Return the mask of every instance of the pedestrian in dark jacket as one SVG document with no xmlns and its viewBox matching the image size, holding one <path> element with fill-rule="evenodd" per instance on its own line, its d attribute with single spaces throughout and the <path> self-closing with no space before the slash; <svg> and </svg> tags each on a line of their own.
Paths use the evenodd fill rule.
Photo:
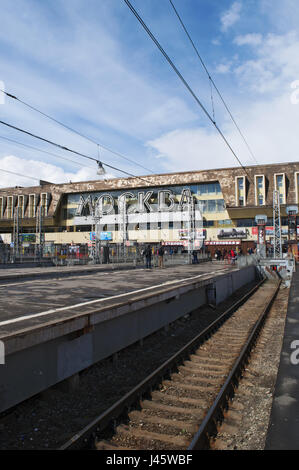
<svg viewBox="0 0 299 470">
<path fill-rule="evenodd" d="M 152 252 L 151 246 L 149 245 L 148 245 L 145 250 L 144 254 L 146 259 L 146 267 L 147 269 L 151 269 Z"/>
</svg>

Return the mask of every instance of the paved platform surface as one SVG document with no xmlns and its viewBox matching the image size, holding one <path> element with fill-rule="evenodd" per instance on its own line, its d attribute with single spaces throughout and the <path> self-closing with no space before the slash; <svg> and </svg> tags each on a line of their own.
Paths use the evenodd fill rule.
<svg viewBox="0 0 299 470">
<path fill-rule="evenodd" d="M 289 298 L 288 308 L 285 327 L 284 336 L 277 378 L 268 431 L 265 448 L 273 450 L 299 450 L 299 271 L 297 270 L 293 275 Z"/>
<path fill-rule="evenodd" d="M 113 305 L 117 301 L 127 299 L 129 303 L 136 295 L 144 295 L 150 292 L 160 291 L 175 286 L 179 286 L 192 280 L 203 280 L 237 269 L 221 265 L 214 262 L 202 263 L 204 264 L 176 266 L 168 268 L 148 270 L 144 269 L 107 272 L 95 272 L 88 274 L 47 280 L 43 279 L 25 280 L 4 285 L 0 285 L 0 338 L 3 334 L 13 332 L 24 328 L 33 327 L 48 320 L 64 318 L 68 313 L 65 307 L 72 307 L 72 311 L 86 312 L 98 305 Z M 133 295 L 127 297 L 128 293 Z"/>
<path fill-rule="evenodd" d="M 7 268 L 0 268 L 0 285 L 3 283 L 7 283 L 18 280 L 26 279 L 49 278 L 69 276 L 78 274 L 82 275 L 97 272 L 108 272 L 116 270 L 132 269 L 136 269 L 133 263 L 122 263 L 124 264 L 82 265 L 66 266 L 28 267 L 27 266 L 15 268 L 11 267 Z"/>
</svg>

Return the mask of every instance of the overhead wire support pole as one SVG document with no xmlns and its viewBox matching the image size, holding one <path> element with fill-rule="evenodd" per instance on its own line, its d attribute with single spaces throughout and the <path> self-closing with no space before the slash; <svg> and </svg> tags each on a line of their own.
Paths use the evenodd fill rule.
<svg viewBox="0 0 299 470">
<path fill-rule="evenodd" d="M 150 37 L 167 61 L 177 75 L 203 111 L 210 121 L 212 123 L 227 146 L 246 174 L 249 180 L 253 183 L 252 179 L 243 165 L 237 155 L 220 129 L 211 116 L 192 89 L 163 48 L 151 31 L 149 29 L 132 5 L 129 0 L 124 0 L 124 1 Z"/>
<path fill-rule="evenodd" d="M 273 247 L 273 251 L 274 259 L 281 259 L 282 257 L 282 247 L 281 228 L 280 205 L 280 195 L 278 190 L 274 190 L 273 193 Z"/>
<path fill-rule="evenodd" d="M 20 242 L 19 238 L 20 236 L 20 232 L 19 207 L 17 206 L 18 207 L 13 207 L 14 212 L 13 217 L 14 221 L 13 230 L 13 258 L 14 262 L 16 262 L 16 258 L 19 258 L 19 248 Z"/>
<path fill-rule="evenodd" d="M 190 194 L 188 197 L 188 223 L 187 221 L 188 229 L 188 246 L 189 264 L 192 264 L 192 254 L 194 250 L 195 231 L 194 204 L 194 200 L 192 195 Z"/>
<path fill-rule="evenodd" d="M 36 260 L 41 260 L 43 256 L 44 235 L 43 232 L 43 208 L 44 207 L 40 206 L 36 208 L 36 237 L 35 252 L 35 256 Z"/>
</svg>

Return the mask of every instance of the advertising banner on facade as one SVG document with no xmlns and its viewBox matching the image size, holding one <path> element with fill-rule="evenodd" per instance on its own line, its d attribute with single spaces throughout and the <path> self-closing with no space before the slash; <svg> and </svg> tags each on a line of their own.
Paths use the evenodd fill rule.
<svg viewBox="0 0 299 470">
<path fill-rule="evenodd" d="M 274 234 L 274 230 L 273 226 L 267 226 L 265 227 L 266 233 L 266 235 L 271 236 L 275 235 Z M 282 229 L 281 230 L 281 234 L 284 235 L 288 235 L 288 229 L 286 228 Z"/>
<path fill-rule="evenodd" d="M 23 233 L 21 236 L 22 242 L 29 243 L 35 243 L 36 241 L 36 234 L 32 233 Z"/>
<path fill-rule="evenodd" d="M 234 228 L 230 229 L 222 229 L 219 231 L 218 232 L 218 238 L 223 238 L 221 239 L 228 238 L 247 238 L 247 233 L 246 229 L 239 229 Z"/>
<path fill-rule="evenodd" d="M 100 240 L 103 241 L 111 241 L 113 239 L 112 234 L 112 232 L 100 232 Z M 90 232 L 90 241 L 95 242 L 96 240 L 96 236 L 95 232 Z"/>
<path fill-rule="evenodd" d="M 206 234 L 206 230 L 204 229 L 197 229 L 194 231 L 190 231 L 190 230 L 186 228 L 184 229 L 179 229 L 179 236 L 180 240 L 187 240 L 191 239 L 192 240 L 196 240 L 205 238 Z M 189 234 L 190 232 L 190 236 Z"/>
<path fill-rule="evenodd" d="M 240 245 L 241 243 L 241 241 L 240 240 L 236 240 L 232 241 L 228 240 L 226 241 L 205 241 L 205 245 L 207 246 L 212 245 Z"/>
<path fill-rule="evenodd" d="M 110 241 L 112 240 L 112 232 L 100 232 L 100 240 L 105 241 L 103 240 Z"/>
</svg>

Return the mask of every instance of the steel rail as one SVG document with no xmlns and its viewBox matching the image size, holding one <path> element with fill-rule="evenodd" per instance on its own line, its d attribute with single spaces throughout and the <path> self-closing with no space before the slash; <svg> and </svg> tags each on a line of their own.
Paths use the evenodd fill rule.
<svg viewBox="0 0 299 470">
<path fill-rule="evenodd" d="M 211 337 L 227 319 L 255 293 L 264 282 L 266 278 L 263 278 L 248 292 L 230 307 L 213 322 L 200 333 L 160 366 L 152 373 L 108 409 L 96 418 L 79 432 L 75 434 L 72 438 L 60 447 L 59 450 L 72 450 L 93 447 L 92 441 L 97 433 L 101 432 L 108 427 L 109 424 L 114 422 L 126 410 L 130 410 L 130 407 L 138 401 L 142 399 L 142 396 L 149 392 L 166 376 L 187 358 L 201 344 Z"/>
<path fill-rule="evenodd" d="M 224 384 L 200 426 L 189 447 L 188 450 L 199 450 L 208 449 L 210 446 L 210 439 L 217 434 L 217 424 L 223 420 L 223 411 L 228 408 L 229 401 L 234 395 L 235 387 L 236 389 L 243 370 L 247 363 L 252 349 L 265 322 L 267 316 L 279 290 L 281 283 L 280 279 L 273 295 L 265 307 L 259 318 L 253 327 L 249 336 Z"/>
</svg>

